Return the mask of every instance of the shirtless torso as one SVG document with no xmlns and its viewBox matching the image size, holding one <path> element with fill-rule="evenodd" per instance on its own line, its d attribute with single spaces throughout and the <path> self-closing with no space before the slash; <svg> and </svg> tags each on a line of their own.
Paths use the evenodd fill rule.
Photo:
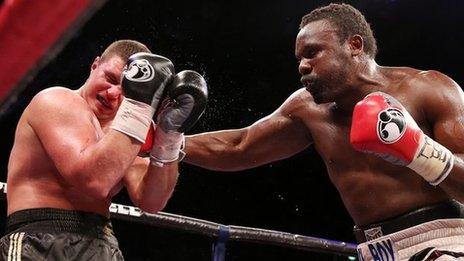
<svg viewBox="0 0 464 261">
<path fill-rule="evenodd" d="M 36 133 L 43 135 L 53 135 L 53 123 L 48 123 L 50 114 L 42 115 L 38 114 L 40 100 L 54 97 L 53 98 L 57 104 L 62 99 L 62 104 L 56 105 L 65 110 L 72 110 L 79 111 L 80 117 L 78 124 L 93 128 L 93 137 L 88 138 L 93 141 L 99 141 L 103 136 L 102 126 L 83 98 L 71 90 L 62 88 L 54 88 L 39 94 L 25 110 L 17 126 L 14 146 L 10 156 L 8 178 L 8 214 L 22 209 L 51 207 L 56 208 L 76 210 L 98 213 L 106 216 L 110 202 L 110 198 L 122 188 L 122 181 L 112 188 L 108 199 L 96 199 L 64 179 L 51 159 Z M 66 160 L 66 155 L 61 156 Z M 103 126 L 106 130 L 108 126 Z M 63 120 L 62 124 L 66 124 Z"/>
<path fill-rule="evenodd" d="M 288 101 L 289 105 L 298 109 L 289 111 L 292 115 L 306 126 L 311 141 L 324 161 L 331 180 L 338 190 L 350 214 L 358 225 L 364 225 L 398 215 L 419 207 L 442 201 L 450 197 L 441 188 L 431 186 L 418 175 L 408 168 L 394 165 L 375 156 L 355 151 L 349 142 L 351 122 L 351 115 L 345 115 L 338 110 L 336 103 L 315 104 L 311 95 L 306 89 L 301 89 L 293 94 Z M 427 95 L 432 95 L 430 88 L 418 86 L 426 78 L 433 74 L 405 68 L 386 68 L 384 69 L 392 78 L 388 80 L 390 84 L 383 89 L 399 100 L 426 134 L 433 137 L 432 128 L 432 120 L 433 116 L 429 114 L 432 104 L 428 103 Z"/>
<path fill-rule="evenodd" d="M 14 145 L 9 159 L 7 183 L 8 181 L 8 215 L 20 210 L 36 208 L 53 208 L 84 211 L 109 216 L 110 199 L 125 186 L 133 203 L 147 212 L 156 212 L 164 207 L 172 193 L 177 179 L 177 162 L 167 163 L 162 167 L 149 164 L 149 159 L 137 157 L 141 143 L 110 127 L 123 98 L 120 77 L 125 64 L 119 56 L 114 55 L 102 61 L 98 57 L 92 65 L 90 76 L 82 87 L 75 91 L 60 87 L 47 88 L 34 97 L 23 113 L 17 126 Z"/>
<path fill-rule="evenodd" d="M 394 165 L 378 157 L 356 151 L 350 143 L 351 116 L 354 105 L 366 95 L 375 91 L 382 91 L 396 98 L 412 116 L 424 133 L 458 155 L 464 150 L 464 128 L 463 93 L 456 83 L 439 72 L 433 71 L 421 71 L 410 68 L 396 67 L 381 67 L 376 65 L 376 70 L 381 74 L 382 82 L 377 82 L 356 97 L 347 96 L 339 102 L 316 102 L 312 94 L 307 88 L 298 89 L 273 113 L 248 127 L 240 129 L 211 132 L 189 136 L 186 143 L 186 161 L 210 169 L 226 171 L 242 170 L 289 157 L 313 144 L 323 159 L 332 182 L 338 190 L 347 209 L 357 225 L 364 225 L 390 218 L 423 206 L 443 201 L 450 198 L 463 199 L 461 189 L 462 160 L 456 156 L 454 171 L 440 186 L 432 186 L 416 173 L 406 167 Z"/>
</svg>

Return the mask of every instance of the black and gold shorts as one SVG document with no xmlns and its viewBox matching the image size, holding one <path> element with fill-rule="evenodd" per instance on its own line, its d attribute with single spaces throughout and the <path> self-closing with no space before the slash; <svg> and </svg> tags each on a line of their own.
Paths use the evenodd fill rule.
<svg viewBox="0 0 464 261">
<path fill-rule="evenodd" d="M 85 212 L 46 208 L 30 209 L 16 212 L 8 216 L 7 221 L 6 235 L 0 239 L 0 259 L 9 261 L 30 260 L 124 260 L 113 232 L 111 223 L 109 219 L 101 215 Z"/>
</svg>

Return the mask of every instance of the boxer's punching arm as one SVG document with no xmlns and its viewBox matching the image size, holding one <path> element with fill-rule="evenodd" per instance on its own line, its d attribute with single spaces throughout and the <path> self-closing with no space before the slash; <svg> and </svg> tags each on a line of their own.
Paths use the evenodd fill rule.
<svg viewBox="0 0 464 261">
<path fill-rule="evenodd" d="M 289 97 L 284 104 L 270 115 L 256 122 L 248 127 L 240 129 L 218 131 L 199 134 L 186 137 L 185 151 L 186 155 L 184 161 L 196 165 L 213 170 L 228 171 L 236 171 L 250 168 L 289 157 L 301 151 L 307 147 L 312 143 L 312 139 L 307 128 L 301 120 L 301 118 L 308 101 L 302 98 L 303 92 L 299 90 Z"/>
<path fill-rule="evenodd" d="M 455 155 L 454 166 L 449 175 L 439 186 L 447 192 L 451 196 L 463 202 L 464 202 L 464 107 L 464 93 L 457 83 L 448 77 L 438 72 L 431 71 L 424 74 L 424 82 L 429 85 L 427 94 L 424 100 L 424 110 L 429 121 L 432 124 L 433 138 L 438 142 L 450 150 Z"/>
<path fill-rule="evenodd" d="M 160 167 L 154 164 L 150 164 L 148 158 L 137 157 L 123 178 L 124 184 L 133 203 L 144 211 L 151 213 L 155 213 L 163 209 L 166 204 L 173 193 L 178 176 L 178 166 L 177 162 L 165 163 L 164 166 Z"/>
</svg>

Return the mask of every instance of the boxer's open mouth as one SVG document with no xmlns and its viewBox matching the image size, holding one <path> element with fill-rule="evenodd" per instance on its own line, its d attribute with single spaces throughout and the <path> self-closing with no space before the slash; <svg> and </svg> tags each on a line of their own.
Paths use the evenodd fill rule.
<svg viewBox="0 0 464 261">
<path fill-rule="evenodd" d="M 105 107 L 111 110 L 112 108 L 112 107 L 102 96 L 97 94 L 97 97 L 96 97 L 99 102 Z"/>
</svg>

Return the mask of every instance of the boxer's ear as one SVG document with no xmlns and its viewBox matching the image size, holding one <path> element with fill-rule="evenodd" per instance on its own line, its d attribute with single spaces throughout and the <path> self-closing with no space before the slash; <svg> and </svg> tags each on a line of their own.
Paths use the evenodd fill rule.
<svg viewBox="0 0 464 261">
<path fill-rule="evenodd" d="M 347 41 L 349 46 L 350 50 L 352 56 L 356 56 L 360 55 L 363 51 L 363 39 L 361 35 L 356 34 L 350 37 L 349 37 Z"/>
<path fill-rule="evenodd" d="M 92 71 L 98 67 L 100 61 L 100 57 L 98 56 L 97 56 L 91 66 L 91 71 Z"/>
</svg>

